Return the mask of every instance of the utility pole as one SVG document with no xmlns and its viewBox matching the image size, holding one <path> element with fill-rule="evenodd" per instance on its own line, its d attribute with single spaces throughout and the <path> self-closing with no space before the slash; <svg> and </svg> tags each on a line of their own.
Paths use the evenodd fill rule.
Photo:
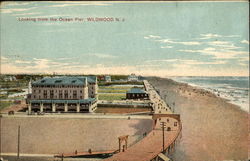
<svg viewBox="0 0 250 161">
<path fill-rule="evenodd" d="M 163 151 L 162 149 L 163 153 L 165 150 L 165 138 L 164 133 L 166 125 L 166 122 L 161 122 L 162 129 L 163 139 L 163 145 L 162 143 L 163 147 Z"/>
<path fill-rule="evenodd" d="M 1 125 L 2 115 L 0 113 L 0 159 L 2 157 L 2 153 L 1 148 L 2 144 L 1 140 L 1 136 L 2 130 Z"/>
<path fill-rule="evenodd" d="M 18 127 L 18 143 L 17 147 L 18 145 L 17 149 L 18 153 L 17 152 L 17 157 L 19 160 L 20 154 L 20 124 Z"/>
</svg>

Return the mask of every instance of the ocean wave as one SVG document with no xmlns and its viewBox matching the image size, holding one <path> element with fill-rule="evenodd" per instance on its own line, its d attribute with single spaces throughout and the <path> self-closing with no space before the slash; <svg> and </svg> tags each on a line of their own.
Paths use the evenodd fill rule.
<svg viewBox="0 0 250 161">
<path fill-rule="evenodd" d="M 235 77 L 226 77 L 227 79 L 223 77 L 224 80 L 222 84 L 220 81 L 222 78 L 220 77 L 204 77 L 209 80 L 205 81 L 204 82 L 204 78 L 202 82 L 199 81 L 201 77 L 177 77 L 179 78 L 174 78 L 174 80 L 183 83 L 188 83 L 189 85 L 197 87 L 202 88 L 211 92 L 218 96 L 219 96 L 225 99 L 229 100 L 230 103 L 240 106 L 242 110 L 249 112 L 249 94 L 248 79 L 243 80 L 238 77 L 234 78 Z M 247 85 L 244 88 L 243 85 Z M 217 79 L 215 78 L 219 78 L 219 80 Z M 210 80 L 212 79 L 213 81 Z M 227 80 L 229 81 L 224 81 Z M 235 81 L 230 81 L 233 80 Z"/>
</svg>

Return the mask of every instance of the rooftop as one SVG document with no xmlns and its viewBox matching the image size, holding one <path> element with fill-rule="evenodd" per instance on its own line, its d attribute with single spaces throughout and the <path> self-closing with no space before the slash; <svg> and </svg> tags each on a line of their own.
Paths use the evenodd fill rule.
<svg viewBox="0 0 250 161">
<path fill-rule="evenodd" d="M 42 79 L 36 81 L 31 84 L 34 85 L 86 85 L 86 81 L 88 83 L 95 83 L 96 79 L 95 76 L 81 77 L 69 77 L 66 76 L 62 77 L 46 77 Z"/>
<path fill-rule="evenodd" d="M 131 88 L 130 91 L 126 92 L 129 93 L 141 93 L 145 94 L 146 93 L 143 89 L 139 88 Z"/>
</svg>

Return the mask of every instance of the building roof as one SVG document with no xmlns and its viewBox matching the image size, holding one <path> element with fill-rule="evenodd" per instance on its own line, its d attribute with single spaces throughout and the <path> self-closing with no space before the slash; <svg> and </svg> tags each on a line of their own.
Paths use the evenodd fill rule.
<svg viewBox="0 0 250 161">
<path fill-rule="evenodd" d="M 31 84 L 34 85 L 86 85 L 86 82 L 91 83 L 95 83 L 96 81 L 95 76 L 81 77 L 69 77 L 66 76 L 62 77 L 46 77 L 42 79 L 36 81 Z"/>
<path fill-rule="evenodd" d="M 139 88 L 131 88 L 130 91 L 126 92 L 129 93 L 141 93 L 146 94 L 146 93 L 143 89 Z"/>
<path fill-rule="evenodd" d="M 97 99 L 95 98 L 89 98 L 87 99 L 73 100 L 63 100 L 65 99 L 61 100 L 63 99 L 53 100 L 44 100 L 46 99 L 42 100 L 44 99 L 38 100 L 39 99 L 35 100 L 30 100 L 30 103 L 81 103 L 79 104 L 84 103 L 90 103 L 95 101 Z"/>
<path fill-rule="evenodd" d="M 87 76 L 87 79 L 88 83 L 96 83 L 97 77 L 95 76 Z M 84 77 L 83 76 L 83 78 L 84 78 Z"/>
</svg>

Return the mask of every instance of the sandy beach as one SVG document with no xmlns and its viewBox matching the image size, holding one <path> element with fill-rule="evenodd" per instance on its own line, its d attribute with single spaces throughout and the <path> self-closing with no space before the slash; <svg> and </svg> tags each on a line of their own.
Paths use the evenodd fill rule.
<svg viewBox="0 0 250 161">
<path fill-rule="evenodd" d="M 182 138 L 171 157 L 175 161 L 204 161 L 227 160 L 248 160 L 248 138 L 249 134 L 248 129 L 248 113 L 243 111 L 238 106 L 228 103 L 227 100 L 220 98 L 209 92 L 199 88 L 190 86 L 186 84 L 176 82 L 169 79 L 157 78 L 148 78 L 149 82 L 158 90 L 161 96 L 174 111 L 176 113 L 180 114 L 183 126 Z"/>
<path fill-rule="evenodd" d="M 92 149 L 92 151 L 118 150 L 118 137 L 124 135 L 129 135 L 128 145 L 132 145 L 142 138 L 144 133 L 149 133 L 152 129 L 152 119 L 132 119 L 122 118 L 118 119 L 110 118 L 77 118 L 73 117 L 69 118 L 61 117 L 42 117 L 36 116 L 30 117 L 26 116 L 20 117 L 22 116 L 7 116 L 1 118 L 1 142 L 2 146 L 1 153 L 17 153 L 17 130 L 20 125 L 20 154 L 37 154 L 38 156 L 41 154 L 51 155 L 65 153 L 72 153 L 76 150 L 79 152 L 84 152 L 89 150 L 87 149 Z"/>
</svg>

